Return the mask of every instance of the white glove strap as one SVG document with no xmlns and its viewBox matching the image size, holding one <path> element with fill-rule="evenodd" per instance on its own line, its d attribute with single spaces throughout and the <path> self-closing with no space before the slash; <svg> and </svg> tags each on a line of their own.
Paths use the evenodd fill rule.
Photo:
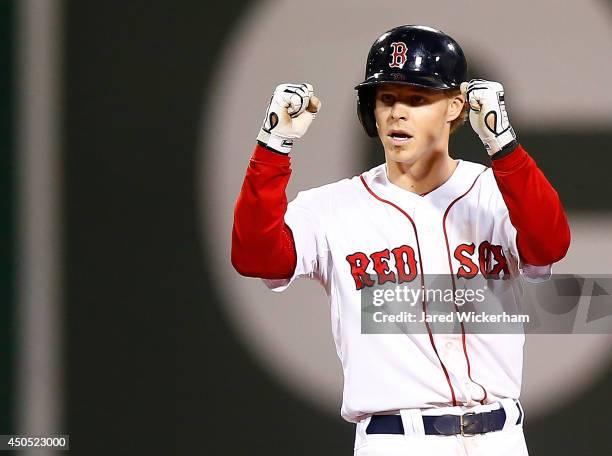
<svg viewBox="0 0 612 456">
<path fill-rule="evenodd" d="M 510 127 L 498 136 L 492 136 L 481 139 L 489 156 L 491 156 L 498 152 L 504 147 L 509 144 L 516 139 L 516 135 L 512 127 Z"/>
<path fill-rule="evenodd" d="M 268 147 L 278 152 L 285 154 L 289 154 L 293 146 L 293 139 L 289 139 L 280 137 L 266 132 L 261 130 L 257 138 L 257 140 L 263 143 Z"/>
</svg>

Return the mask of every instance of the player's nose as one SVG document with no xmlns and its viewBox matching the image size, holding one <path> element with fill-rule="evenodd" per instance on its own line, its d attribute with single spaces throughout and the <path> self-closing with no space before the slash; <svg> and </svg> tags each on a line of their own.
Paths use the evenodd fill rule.
<svg viewBox="0 0 612 456">
<path fill-rule="evenodd" d="M 403 103 L 399 102 L 395 102 L 392 107 L 391 112 L 391 116 L 393 120 L 406 120 L 408 117 L 408 113 L 409 109 L 407 105 Z"/>
</svg>

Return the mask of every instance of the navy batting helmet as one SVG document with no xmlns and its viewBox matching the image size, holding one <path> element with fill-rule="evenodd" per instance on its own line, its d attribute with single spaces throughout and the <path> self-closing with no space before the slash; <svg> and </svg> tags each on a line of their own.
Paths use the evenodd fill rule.
<svg viewBox="0 0 612 456">
<path fill-rule="evenodd" d="M 374 114 L 375 86 L 386 83 L 408 84 L 438 90 L 458 89 L 463 81 L 467 81 L 467 63 L 462 49 L 454 39 L 440 31 L 426 26 L 405 25 L 391 29 L 380 36 L 374 43 L 369 51 L 364 81 L 354 88 L 358 91 L 357 102 L 358 117 L 369 137 L 378 136 Z"/>
</svg>

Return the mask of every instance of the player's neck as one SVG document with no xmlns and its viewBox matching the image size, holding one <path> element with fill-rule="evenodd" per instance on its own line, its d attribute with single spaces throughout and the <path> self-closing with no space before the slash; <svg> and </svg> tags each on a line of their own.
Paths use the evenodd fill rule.
<svg viewBox="0 0 612 456">
<path fill-rule="evenodd" d="M 408 191 L 419 194 L 425 194 L 439 187 L 449 179 L 458 165 L 458 161 L 452 159 L 447 153 L 439 152 L 429 156 L 412 164 L 409 164 L 387 160 L 387 172 L 390 182 Z"/>
</svg>

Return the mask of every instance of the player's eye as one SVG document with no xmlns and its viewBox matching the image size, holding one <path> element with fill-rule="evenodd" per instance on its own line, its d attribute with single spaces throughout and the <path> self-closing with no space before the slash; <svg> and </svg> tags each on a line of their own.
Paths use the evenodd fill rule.
<svg viewBox="0 0 612 456">
<path fill-rule="evenodd" d="M 426 102 L 426 98 L 420 95 L 414 95 L 410 97 L 410 104 L 414 106 L 418 106 L 423 104 Z"/>
<path fill-rule="evenodd" d="M 395 101 L 395 96 L 389 93 L 381 93 L 379 97 L 381 101 L 382 102 L 387 105 L 390 105 L 394 103 Z"/>
</svg>

